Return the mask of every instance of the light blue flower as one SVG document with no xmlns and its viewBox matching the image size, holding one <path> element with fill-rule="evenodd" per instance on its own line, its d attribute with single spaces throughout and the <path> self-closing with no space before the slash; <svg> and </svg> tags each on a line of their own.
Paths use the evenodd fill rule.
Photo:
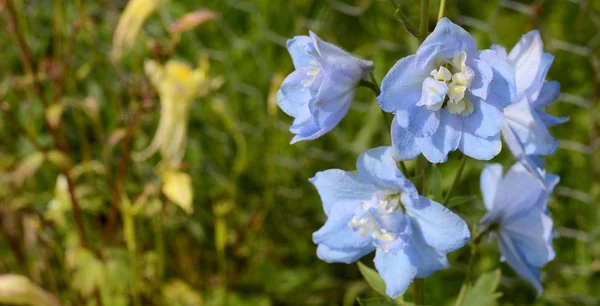
<svg viewBox="0 0 600 306">
<path fill-rule="evenodd" d="M 548 215 L 547 203 L 553 189 L 560 179 L 556 175 L 545 175 L 542 182 L 525 169 L 520 163 L 516 163 L 503 178 L 503 167 L 499 164 L 487 164 L 480 178 L 480 185 L 484 202 L 488 212 L 480 222 L 482 230 L 489 229 L 498 240 L 498 244 L 504 258 L 518 275 L 534 286 L 540 296 L 542 292 L 541 278 L 539 269 L 549 262 L 556 256 L 552 247 L 553 221 Z"/>
<path fill-rule="evenodd" d="M 446 257 L 447 253 L 462 247 L 471 237 L 466 224 L 461 218 L 438 203 L 419 195 L 413 184 L 401 174 L 391 156 L 394 150 L 390 147 L 379 147 L 368 151 L 359 157 L 357 163 L 357 173 L 335 169 L 317 173 L 310 181 L 315 186 L 321 197 L 325 213 L 328 218 L 324 226 L 313 234 L 313 241 L 318 244 L 317 253 L 318 257 L 327 262 L 335 262 L 350 263 L 375 250 L 375 266 L 387 285 L 386 292 L 391 298 L 402 295 L 415 277 L 424 278 L 439 270 L 447 268 L 449 264 Z"/>
<path fill-rule="evenodd" d="M 438 163 L 446 161 L 449 152 L 458 149 L 468 156 L 482 160 L 489 160 L 501 151 L 500 133 L 504 122 L 504 109 L 515 98 L 516 88 L 513 68 L 504 60 L 491 50 L 478 51 L 473 37 L 463 29 L 446 18 L 442 18 L 434 30 L 421 45 L 415 54 L 399 60 L 382 81 L 382 92 L 378 98 L 379 104 L 384 111 L 394 113 L 395 117 L 391 129 L 393 146 L 397 151 L 397 160 L 413 159 L 422 153 L 430 162 Z"/>
<path fill-rule="evenodd" d="M 311 31 L 309 36 L 297 36 L 287 41 L 287 47 L 296 69 L 284 80 L 278 93 L 278 106 L 287 114 L 295 118 L 290 130 L 295 136 L 290 143 L 318 138 L 334 128 L 346 114 L 354 97 L 356 88 L 361 79 L 365 79 L 374 69 L 373 62 L 360 59 L 351 55 L 343 50 L 322 40 Z"/>
<path fill-rule="evenodd" d="M 523 165 L 527 170 L 536 175 L 541 179 L 544 172 L 539 156 L 553 154 L 557 148 L 557 142 L 550 134 L 547 128 L 568 121 L 565 117 L 556 117 L 545 113 L 544 108 L 555 101 L 559 97 L 560 87 L 558 82 L 551 82 L 545 81 L 546 75 L 554 59 L 552 55 L 543 51 L 543 44 L 539 31 L 535 30 L 524 35 L 509 54 L 502 46 L 492 46 L 498 57 L 506 59 L 515 70 L 516 76 L 517 94 L 514 102 L 504 109 L 505 123 L 502 132 L 505 142 L 513 154 Z"/>
</svg>

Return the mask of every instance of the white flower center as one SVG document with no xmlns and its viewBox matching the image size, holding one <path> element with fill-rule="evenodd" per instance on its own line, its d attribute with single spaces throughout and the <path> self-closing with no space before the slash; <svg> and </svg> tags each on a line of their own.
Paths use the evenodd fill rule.
<svg viewBox="0 0 600 306">
<path fill-rule="evenodd" d="M 401 213 L 402 207 L 400 201 L 400 195 L 396 192 L 382 192 L 375 193 L 371 199 L 363 202 L 356 210 L 355 214 L 348 224 L 357 233 L 364 238 L 371 238 L 374 246 L 379 248 L 386 252 L 396 244 L 399 234 L 391 232 L 382 227 L 387 217 L 394 212 Z M 394 224 L 394 227 L 400 228 L 402 224 Z"/>
<path fill-rule="evenodd" d="M 473 112 L 473 104 L 465 98 L 465 92 L 470 86 L 474 76 L 473 70 L 466 65 L 466 51 L 461 51 L 455 52 L 454 57 L 451 62 L 447 65 L 452 71 L 443 65 L 436 69 L 432 70 L 429 77 L 425 80 L 424 90 L 427 90 L 430 97 L 424 105 L 430 110 L 438 110 L 443 107 L 447 107 L 450 113 L 466 116 Z"/>
</svg>

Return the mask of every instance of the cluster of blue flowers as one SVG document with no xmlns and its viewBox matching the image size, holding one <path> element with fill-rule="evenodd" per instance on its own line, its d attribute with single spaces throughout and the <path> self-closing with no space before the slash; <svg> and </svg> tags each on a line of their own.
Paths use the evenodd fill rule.
<svg viewBox="0 0 600 306">
<path fill-rule="evenodd" d="M 554 56 L 543 52 L 543 43 L 537 30 L 526 34 L 509 53 L 501 45 L 478 51 L 474 38 L 467 31 L 443 17 L 414 54 L 399 60 L 383 79 L 378 102 L 383 111 L 395 114 L 391 129 L 392 146 L 371 149 L 358 157 L 356 172 L 333 169 L 317 173 L 310 181 L 316 188 L 322 200 L 324 211 L 328 218 L 324 226 L 313 234 L 318 257 L 327 262 L 352 263 L 375 250 L 375 266 L 386 284 L 386 292 L 391 298 L 402 295 L 415 278 L 423 278 L 449 266 L 446 254 L 463 247 L 472 235 L 463 219 L 440 204 L 419 194 L 416 188 L 397 167 L 397 162 L 416 158 L 421 154 L 433 164 L 447 161 L 449 153 L 458 149 L 465 155 L 478 160 L 490 160 L 500 152 L 502 147 L 501 137 L 518 161 L 503 178 L 502 165 L 487 164 L 481 176 L 481 188 L 487 213 L 480 222 L 481 231 L 496 236 L 504 258 L 513 269 L 541 293 L 542 289 L 539 269 L 553 259 L 552 238 L 552 221 L 548 213 L 547 202 L 559 178 L 544 171 L 540 157 L 554 152 L 558 146 L 546 128 L 565 122 L 569 118 L 558 118 L 545 113 L 543 108 L 557 99 L 560 88 L 559 83 L 544 81 Z M 373 62 L 360 59 L 321 39 L 311 32 L 309 36 L 299 36 L 289 40 L 287 45 L 296 69 L 284 81 L 278 93 L 278 104 L 283 111 L 295 119 L 290 130 L 295 136 L 291 143 L 318 138 L 336 126 L 346 114 L 360 82 L 368 82 L 374 67 Z"/>
</svg>

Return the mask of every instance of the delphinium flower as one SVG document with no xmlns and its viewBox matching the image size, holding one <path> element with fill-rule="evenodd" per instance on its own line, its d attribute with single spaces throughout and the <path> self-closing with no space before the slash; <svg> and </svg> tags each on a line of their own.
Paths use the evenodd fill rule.
<svg viewBox="0 0 600 306">
<path fill-rule="evenodd" d="M 278 106 L 287 114 L 295 118 L 290 130 L 295 136 L 291 142 L 316 139 L 334 128 L 346 114 L 354 97 L 356 89 L 360 81 L 367 78 L 374 68 L 373 62 L 360 59 L 333 45 L 322 40 L 315 34 L 310 31 L 310 36 L 297 36 L 287 41 L 287 47 L 296 69 L 284 80 L 278 93 Z"/>
<path fill-rule="evenodd" d="M 501 151 L 500 133 L 504 122 L 504 109 L 515 98 L 515 88 L 514 69 L 503 59 L 490 50 L 478 51 L 474 39 L 469 33 L 446 18 L 442 18 L 434 30 L 421 45 L 415 54 L 399 60 L 385 77 L 382 83 L 382 91 L 378 99 L 382 110 L 396 114 L 391 129 L 393 147 L 397 150 L 396 159 L 403 160 L 415 158 L 421 153 L 431 162 L 438 163 L 446 161 L 449 152 L 458 149 L 468 156 L 482 160 L 489 160 Z"/>
<path fill-rule="evenodd" d="M 516 76 L 517 94 L 514 102 L 504 109 L 505 122 L 502 132 L 505 142 L 510 150 L 526 169 L 541 178 L 544 174 L 539 156 L 552 154 L 557 148 L 557 142 L 550 134 L 547 128 L 564 122 L 569 118 L 551 116 L 544 111 L 545 107 L 552 103 L 559 97 L 560 85 L 557 81 L 545 81 L 546 75 L 554 59 L 552 55 L 544 52 L 542 39 L 538 31 L 534 30 L 524 35 L 508 55 L 506 51 L 501 45 L 493 47 L 499 57 L 506 59 L 515 70 Z"/>
<path fill-rule="evenodd" d="M 392 157 L 393 149 L 389 147 L 379 147 L 362 154 L 357 160 L 357 173 L 335 169 L 317 173 L 310 181 L 317 189 L 322 200 L 325 213 L 328 217 L 324 226 L 313 234 L 313 241 L 318 244 L 317 253 L 318 257 L 327 262 L 335 262 L 350 263 L 375 250 L 375 266 L 387 286 L 386 293 L 391 297 L 402 295 L 414 278 L 424 278 L 439 270 L 449 267 L 446 254 L 463 246 L 471 237 L 466 223 L 458 216 L 440 204 L 425 197 L 419 195 L 414 185 L 402 175 Z"/>
<path fill-rule="evenodd" d="M 498 244 L 504 258 L 517 274 L 534 286 L 540 296 L 542 292 L 541 278 L 539 269 L 552 260 L 555 255 L 552 245 L 553 222 L 548 213 L 547 203 L 554 186 L 559 182 L 559 177 L 555 175 L 545 174 L 542 182 L 533 174 L 527 171 L 520 163 L 515 163 L 503 178 L 503 167 L 498 164 L 488 164 L 482 173 L 480 183 L 484 203 L 488 212 L 479 223 L 483 231 L 490 231 L 498 240 Z"/>
</svg>

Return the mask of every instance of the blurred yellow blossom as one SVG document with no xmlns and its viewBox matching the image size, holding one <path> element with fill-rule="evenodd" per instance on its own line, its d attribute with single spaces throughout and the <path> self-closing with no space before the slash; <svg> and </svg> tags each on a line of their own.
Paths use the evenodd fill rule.
<svg viewBox="0 0 600 306">
<path fill-rule="evenodd" d="M 139 32 L 145 20 L 157 9 L 169 0 L 131 0 L 128 3 L 124 11 L 120 17 L 113 37 L 113 47 L 111 55 L 113 61 L 117 61 L 121 59 L 122 55 L 132 47 Z"/>
<path fill-rule="evenodd" d="M 158 92 L 161 106 L 158 128 L 150 145 L 144 151 L 134 154 L 133 158 L 137 160 L 144 160 L 159 150 L 163 160 L 169 165 L 177 165 L 183 157 L 187 138 L 187 126 L 190 104 L 196 96 L 204 96 L 209 92 L 211 85 L 208 74 L 208 61 L 204 61 L 199 68 L 193 69 L 185 63 L 174 60 L 168 61 L 164 66 L 154 61 L 145 61 L 145 71 L 152 84 Z"/>
<path fill-rule="evenodd" d="M 193 213 L 193 208 L 192 204 L 193 200 L 193 190 L 190 176 L 186 173 L 168 169 L 162 174 L 163 182 L 162 191 L 168 199 L 180 207 L 189 214 Z"/>
</svg>

